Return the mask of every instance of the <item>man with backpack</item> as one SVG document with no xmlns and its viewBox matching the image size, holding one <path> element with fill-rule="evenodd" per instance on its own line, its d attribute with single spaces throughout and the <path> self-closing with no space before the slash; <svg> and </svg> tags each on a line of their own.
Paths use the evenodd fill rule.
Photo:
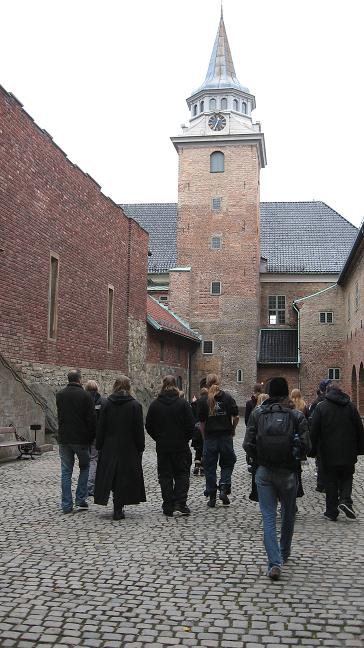
<svg viewBox="0 0 364 648">
<path fill-rule="evenodd" d="M 254 458 L 258 466 L 256 474 L 256 482 L 263 521 L 264 533 L 264 543 L 268 559 L 268 577 L 275 581 L 280 578 L 282 564 L 286 562 L 290 555 L 295 519 L 297 487 L 297 462 L 307 454 L 311 447 L 307 420 L 301 412 L 290 408 L 288 384 L 282 376 L 270 380 L 268 392 L 270 397 L 260 406 L 255 408 L 251 414 L 243 443 L 243 448 L 249 456 Z M 277 504 L 281 502 L 281 530 L 280 543 L 278 544 L 276 529 Z"/>
</svg>

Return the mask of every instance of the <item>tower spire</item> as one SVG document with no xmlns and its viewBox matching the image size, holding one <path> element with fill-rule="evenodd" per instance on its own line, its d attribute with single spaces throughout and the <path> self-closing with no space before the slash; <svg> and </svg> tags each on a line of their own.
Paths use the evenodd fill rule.
<svg viewBox="0 0 364 648">
<path fill-rule="evenodd" d="M 213 48 L 205 80 L 199 90 L 207 89 L 234 88 L 244 92 L 250 92 L 247 88 L 242 86 L 237 78 L 225 27 L 223 15 L 223 2 L 221 1 L 221 14 L 218 29 Z"/>
</svg>

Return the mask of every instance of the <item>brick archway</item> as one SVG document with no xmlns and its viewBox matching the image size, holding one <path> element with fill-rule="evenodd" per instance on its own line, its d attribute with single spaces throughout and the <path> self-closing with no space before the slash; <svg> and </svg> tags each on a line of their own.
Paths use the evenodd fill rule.
<svg viewBox="0 0 364 648">
<path fill-rule="evenodd" d="M 360 365 L 359 373 L 359 377 L 358 402 L 358 408 L 361 415 L 364 415 L 364 367 L 362 362 Z"/>
<path fill-rule="evenodd" d="M 351 393 L 352 401 L 357 407 L 358 403 L 358 396 L 357 381 L 357 377 L 356 368 L 354 364 L 352 368 L 351 383 Z"/>
</svg>

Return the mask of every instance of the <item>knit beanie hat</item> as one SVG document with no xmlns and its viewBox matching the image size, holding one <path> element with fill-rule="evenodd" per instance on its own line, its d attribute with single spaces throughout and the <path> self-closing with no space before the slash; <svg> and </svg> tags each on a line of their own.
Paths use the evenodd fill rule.
<svg viewBox="0 0 364 648">
<path fill-rule="evenodd" d="M 323 393 L 325 393 L 328 385 L 332 383 L 333 382 L 329 379 L 323 379 L 319 384 L 319 390 Z"/>
<path fill-rule="evenodd" d="M 281 377 L 272 378 L 269 383 L 268 393 L 271 398 L 287 397 L 289 395 L 289 391 L 288 384 L 285 378 Z"/>
</svg>

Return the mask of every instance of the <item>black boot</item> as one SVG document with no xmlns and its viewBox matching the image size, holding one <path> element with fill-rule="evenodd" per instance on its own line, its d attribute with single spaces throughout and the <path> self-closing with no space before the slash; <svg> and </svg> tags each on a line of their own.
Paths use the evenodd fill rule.
<svg viewBox="0 0 364 648">
<path fill-rule="evenodd" d="M 113 519 L 113 520 L 117 521 L 125 519 L 125 513 L 123 508 L 117 508 L 119 509 L 114 508 Z"/>
<path fill-rule="evenodd" d="M 193 473 L 196 477 L 197 476 L 199 475 L 200 465 L 201 467 L 201 463 L 198 459 L 197 461 L 196 459 L 193 471 Z"/>
<path fill-rule="evenodd" d="M 221 492 L 220 490 L 219 498 L 222 502 L 224 506 L 228 506 L 230 505 L 230 501 L 227 494 L 227 488 L 223 487 L 221 487 Z"/>
<path fill-rule="evenodd" d="M 210 494 L 209 499 L 208 503 L 207 501 L 207 506 L 211 508 L 214 508 L 216 504 L 216 493 L 212 493 L 214 494 Z"/>
</svg>

